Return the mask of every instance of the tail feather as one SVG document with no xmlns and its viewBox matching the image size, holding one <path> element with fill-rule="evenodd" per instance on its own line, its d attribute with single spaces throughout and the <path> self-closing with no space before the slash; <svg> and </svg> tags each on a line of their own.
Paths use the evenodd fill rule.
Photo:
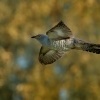
<svg viewBox="0 0 100 100">
<path fill-rule="evenodd" d="M 81 40 L 75 40 L 75 48 L 78 49 L 85 51 L 92 52 L 93 53 L 100 54 L 100 44 L 94 44 L 85 42 Z"/>
</svg>

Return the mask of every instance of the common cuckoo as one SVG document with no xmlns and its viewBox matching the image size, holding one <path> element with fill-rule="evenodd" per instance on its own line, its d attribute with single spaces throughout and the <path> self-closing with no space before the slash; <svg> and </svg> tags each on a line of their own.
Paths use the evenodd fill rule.
<svg viewBox="0 0 100 100">
<path fill-rule="evenodd" d="M 82 40 L 74 37 L 72 34 L 71 30 L 61 21 L 60 22 L 48 31 L 47 30 L 46 35 L 42 34 L 36 35 L 37 36 L 32 36 L 32 38 L 34 38 L 38 40 L 42 45 L 41 50 L 40 48 L 39 59 L 40 63 L 44 64 L 44 65 L 53 63 L 54 62 L 60 58 L 68 51 L 72 49 L 74 49 L 86 51 L 98 54 L 100 54 L 100 44 L 89 43 Z"/>
</svg>

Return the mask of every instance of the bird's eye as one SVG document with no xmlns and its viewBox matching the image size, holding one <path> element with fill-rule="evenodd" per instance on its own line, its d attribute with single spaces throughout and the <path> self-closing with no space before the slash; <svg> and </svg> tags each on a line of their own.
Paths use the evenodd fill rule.
<svg viewBox="0 0 100 100">
<path fill-rule="evenodd" d="M 38 35 L 38 37 L 41 37 L 41 35 Z"/>
</svg>

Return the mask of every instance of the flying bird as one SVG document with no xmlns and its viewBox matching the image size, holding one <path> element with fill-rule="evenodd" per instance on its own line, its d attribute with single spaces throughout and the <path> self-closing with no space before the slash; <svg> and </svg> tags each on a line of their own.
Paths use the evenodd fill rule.
<svg viewBox="0 0 100 100">
<path fill-rule="evenodd" d="M 40 63 L 45 65 L 50 64 L 54 62 L 63 56 L 66 52 L 72 50 L 70 49 L 74 49 L 86 51 L 98 54 L 100 54 L 100 44 L 97 44 L 89 43 L 75 37 L 74 36 L 71 31 L 67 26 L 68 25 L 65 25 L 63 21 L 60 21 L 60 22 L 48 31 L 47 30 L 46 35 L 42 34 L 39 34 L 35 36 L 30 37 L 33 38 L 37 39 L 41 44 L 42 44 L 39 55 L 39 59 Z"/>
</svg>

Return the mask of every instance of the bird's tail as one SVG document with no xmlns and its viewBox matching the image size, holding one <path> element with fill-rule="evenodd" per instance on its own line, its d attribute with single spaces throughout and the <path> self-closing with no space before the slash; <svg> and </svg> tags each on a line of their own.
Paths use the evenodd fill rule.
<svg viewBox="0 0 100 100">
<path fill-rule="evenodd" d="M 96 44 L 85 42 L 81 40 L 75 39 L 74 45 L 75 47 L 75 49 L 77 49 L 90 52 L 98 54 L 100 54 L 100 44 Z"/>
</svg>

